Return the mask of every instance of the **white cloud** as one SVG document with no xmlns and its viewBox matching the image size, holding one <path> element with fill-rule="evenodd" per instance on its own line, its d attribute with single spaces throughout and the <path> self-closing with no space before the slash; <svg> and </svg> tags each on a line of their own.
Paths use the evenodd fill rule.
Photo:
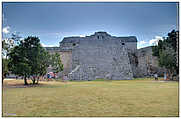
<svg viewBox="0 0 181 119">
<path fill-rule="evenodd" d="M 19 41 L 24 40 L 23 36 L 22 38 L 19 39 L 21 40 Z"/>
<path fill-rule="evenodd" d="M 7 26 L 3 28 L 3 33 L 8 34 L 10 32 L 10 28 L 11 27 Z"/>
<path fill-rule="evenodd" d="M 56 45 L 47 45 L 43 43 L 40 44 L 44 47 L 59 47 Z"/>
<path fill-rule="evenodd" d="M 149 42 L 142 40 L 143 41 L 139 41 L 137 45 L 137 47 L 138 49 L 149 46 Z"/>
<path fill-rule="evenodd" d="M 163 37 L 159 36 L 155 36 L 155 38 L 149 41 L 149 44 L 152 45 L 158 45 L 158 41 L 161 40 L 163 41 Z"/>
<path fill-rule="evenodd" d="M 80 37 L 85 37 L 85 35 L 80 35 Z"/>
<path fill-rule="evenodd" d="M 139 44 L 142 45 L 146 44 L 147 42 L 146 43 L 143 39 L 143 41 L 140 41 Z"/>
</svg>

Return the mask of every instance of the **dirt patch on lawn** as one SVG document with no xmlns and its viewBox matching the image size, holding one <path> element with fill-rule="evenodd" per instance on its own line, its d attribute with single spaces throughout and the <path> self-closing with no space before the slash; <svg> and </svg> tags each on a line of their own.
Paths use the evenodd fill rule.
<svg viewBox="0 0 181 119">
<path fill-rule="evenodd" d="M 9 81 L 11 80 L 6 80 L 5 82 L 4 80 L 2 87 L 5 88 L 25 88 L 38 87 L 46 85 L 47 84 L 42 83 L 36 84 L 33 85 L 30 81 L 28 81 L 29 85 L 24 85 L 23 81 L 13 80 Z"/>
<path fill-rule="evenodd" d="M 27 85 L 21 84 L 13 84 L 9 85 L 3 85 L 3 88 L 25 88 L 38 87 L 46 85 L 47 84 L 33 84 L 35 85 L 31 84 Z"/>
</svg>

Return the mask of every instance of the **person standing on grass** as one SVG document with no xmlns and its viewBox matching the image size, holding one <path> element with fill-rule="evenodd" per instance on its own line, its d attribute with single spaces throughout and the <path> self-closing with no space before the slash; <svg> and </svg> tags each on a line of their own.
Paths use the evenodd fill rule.
<svg viewBox="0 0 181 119">
<path fill-rule="evenodd" d="M 158 76 L 156 72 L 154 75 L 155 80 L 158 80 Z"/>
<path fill-rule="evenodd" d="M 50 79 L 50 74 L 48 72 L 47 76 L 49 82 Z"/>
<path fill-rule="evenodd" d="M 167 75 L 165 71 L 164 76 L 164 80 L 167 80 Z"/>
<path fill-rule="evenodd" d="M 65 75 L 65 79 L 67 82 L 68 78 L 68 75 Z"/>
<path fill-rule="evenodd" d="M 62 80 L 62 81 L 66 83 L 67 79 L 68 81 L 68 76 L 67 75 L 63 75 Z"/>
</svg>

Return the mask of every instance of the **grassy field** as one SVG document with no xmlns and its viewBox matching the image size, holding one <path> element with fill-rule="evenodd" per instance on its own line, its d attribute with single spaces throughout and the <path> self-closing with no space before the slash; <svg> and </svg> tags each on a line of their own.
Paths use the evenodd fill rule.
<svg viewBox="0 0 181 119">
<path fill-rule="evenodd" d="M 155 81 L 151 79 L 145 80 L 139 79 L 135 80 L 107 81 L 86 81 L 76 82 L 72 81 L 68 82 L 58 82 L 54 81 L 46 82 L 40 82 L 40 85 L 35 87 L 23 87 L 23 80 L 6 80 L 4 81 L 2 102 L 3 106 L 3 116 L 37 116 L 35 117 L 44 116 L 49 116 L 53 117 L 60 116 L 84 116 L 88 117 L 111 116 L 121 117 L 126 116 L 132 117 L 143 116 L 149 117 L 156 116 L 172 116 L 176 117 L 180 115 L 178 113 L 179 108 L 178 99 L 178 82 L 172 81 Z"/>
</svg>

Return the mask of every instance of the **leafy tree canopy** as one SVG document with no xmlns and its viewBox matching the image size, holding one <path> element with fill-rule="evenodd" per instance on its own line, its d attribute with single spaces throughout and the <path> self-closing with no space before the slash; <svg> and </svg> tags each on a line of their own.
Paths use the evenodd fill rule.
<svg viewBox="0 0 181 119">
<path fill-rule="evenodd" d="M 61 72 L 63 69 L 63 63 L 62 65 L 60 54 L 56 53 L 54 54 L 52 54 L 51 57 L 51 66 L 52 66 L 55 73 Z"/>
<path fill-rule="evenodd" d="M 178 74 L 179 69 L 178 68 L 177 61 L 178 63 L 178 44 L 177 46 L 178 38 L 178 31 L 173 30 L 172 32 L 168 33 L 168 37 L 164 38 L 163 42 L 161 39 L 158 43 L 158 45 L 152 47 L 153 55 L 153 56 L 157 56 L 159 60 L 159 66 L 164 67 L 167 69 L 171 78 L 172 79 L 173 79 L 173 75 L 174 73 Z"/>
<path fill-rule="evenodd" d="M 10 71 L 15 74 L 19 76 L 23 76 L 24 78 L 25 84 L 29 84 L 27 82 L 27 78 L 31 77 L 29 76 L 37 77 L 42 75 L 46 73 L 45 72 L 48 66 L 48 54 L 45 50 L 41 45 L 40 43 L 40 39 L 37 37 L 30 36 L 21 41 L 19 45 L 14 47 L 10 52 L 8 56 L 9 56 L 9 63 Z M 33 84 L 34 84 L 36 79 L 34 77 L 33 80 Z"/>
</svg>

